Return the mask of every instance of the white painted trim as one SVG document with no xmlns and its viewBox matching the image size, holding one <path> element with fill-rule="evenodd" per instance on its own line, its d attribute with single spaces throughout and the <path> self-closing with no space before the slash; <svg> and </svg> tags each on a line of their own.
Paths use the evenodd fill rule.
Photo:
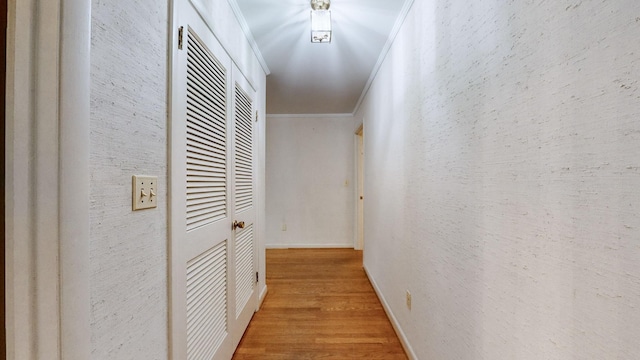
<svg viewBox="0 0 640 360">
<path fill-rule="evenodd" d="M 331 248 L 341 249 L 345 248 L 349 249 L 353 249 L 353 244 L 267 244 L 265 249 L 333 249 Z"/>
<path fill-rule="evenodd" d="M 236 0 L 227 0 L 232 9 L 241 28 L 257 59 L 266 75 L 270 75 L 270 71 L 266 62 L 256 42 L 243 14 L 242 13 Z"/>
<path fill-rule="evenodd" d="M 360 226 L 360 224 L 364 224 L 364 208 L 360 198 L 361 194 L 363 194 L 363 188 L 364 186 L 362 178 L 364 174 L 364 171 L 360 171 L 364 169 L 364 157 L 360 155 L 364 145 L 363 142 L 363 125 L 362 123 L 354 134 L 354 173 L 353 177 L 354 181 L 354 227 L 353 225 L 354 247 L 355 250 L 364 250 L 364 226 Z"/>
<path fill-rule="evenodd" d="M 62 0 L 60 53 L 59 137 L 59 232 L 60 246 L 59 252 L 60 274 L 60 350 L 62 359 L 81 360 L 90 358 L 91 353 L 90 320 L 90 256 L 89 241 L 90 237 L 89 196 L 90 192 L 89 159 L 90 144 L 89 140 L 90 96 L 91 5 L 91 0 Z"/>
<path fill-rule="evenodd" d="M 34 280 L 35 272 L 34 241 L 30 223 L 34 219 L 32 182 L 28 180 L 33 176 L 32 155 L 32 135 L 34 124 L 32 87 L 33 79 L 33 43 L 36 6 L 29 1 L 8 0 L 6 111 L 5 117 L 6 131 L 5 145 L 6 151 L 6 168 L 5 183 L 6 258 L 5 271 L 6 289 L 5 293 L 6 305 L 7 359 L 35 359 L 36 330 L 34 305 L 36 294 Z M 58 305 L 54 299 L 53 306 Z M 52 356 L 56 358 L 57 350 Z"/>
<path fill-rule="evenodd" d="M 186 263 L 185 248 L 178 245 L 184 232 L 178 230 L 186 227 L 186 219 L 179 215 L 184 213 L 183 202 L 183 192 L 184 188 L 180 186 L 180 176 L 176 175 L 176 171 L 180 171 L 181 157 L 175 153 L 185 153 L 184 144 L 179 141 L 181 133 L 178 129 L 182 115 L 186 111 L 182 99 L 186 91 L 183 79 L 186 78 L 182 67 L 186 68 L 184 62 L 188 48 L 187 43 L 188 25 L 185 20 L 191 3 L 187 0 L 172 0 L 171 5 L 171 35 L 169 40 L 168 113 L 168 146 L 167 150 L 168 160 L 167 169 L 168 191 L 167 195 L 168 251 L 168 331 L 169 359 L 178 360 L 186 358 L 187 354 L 186 287 Z M 183 27 L 183 49 L 178 48 L 179 27 Z"/>
<path fill-rule="evenodd" d="M 379 71 L 387 57 L 390 50 L 410 11 L 415 0 L 406 0 L 394 25 L 385 45 L 382 50 L 366 84 L 357 103 L 353 110 L 353 114 L 357 113 Z"/>
<path fill-rule="evenodd" d="M 379 288 L 377 284 L 365 265 L 363 265 L 364 270 L 378 297 L 393 327 L 406 353 L 410 360 L 417 360 L 418 358 L 412 348 L 410 343 L 402 329 L 397 319 L 394 315 L 388 303 Z"/>
<path fill-rule="evenodd" d="M 256 174 L 256 230 L 255 234 L 258 251 L 258 260 L 256 265 L 256 269 L 260 274 L 258 283 L 258 287 L 262 289 L 260 295 L 259 306 L 261 306 L 267 293 L 266 276 L 266 260 L 265 251 L 266 227 L 265 225 L 266 209 L 266 139 L 266 77 L 261 77 L 260 86 L 257 90 L 257 101 L 256 105 L 259 110 L 259 118 L 255 124 L 257 145 L 256 150 L 257 169 Z"/>
<path fill-rule="evenodd" d="M 176 115 L 175 104 L 175 95 L 178 78 L 174 72 L 178 62 L 178 40 L 180 21 L 179 15 L 181 0 L 170 0 L 168 18 L 170 22 L 169 27 L 168 52 L 169 54 L 167 68 L 168 73 L 167 80 L 167 128 L 168 132 L 167 141 L 167 191 L 167 240 L 168 244 L 167 261 L 167 316 L 168 322 L 167 326 L 168 360 L 181 359 L 183 350 L 182 343 L 187 340 L 182 336 L 176 334 L 179 332 L 184 332 L 180 318 L 175 315 L 173 310 L 179 306 L 180 300 L 175 299 L 174 289 L 177 275 L 179 275 L 173 265 L 173 258 L 176 256 L 174 247 L 175 239 L 173 225 L 174 217 L 172 204 L 173 200 L 171 194 L 174 187 L 172 175 L 173 161 L 172 157 L 173 141 L 173 120 Z"/>
<path fill-rule="evenodd" d="M 353 240 L 353 246 L 355 250 L 363 250 L 359 248 L 358 235 L 358 208 L 359 204 L 358 181 L 358 156 L 359 158 L 358 149 L 358 140 L 359 136 L 356 132 L 353 137 L 353 144 L 354 148 L 353 155 L 354 167 L 352 176 L 354 187 L 353 197 L 354 201 L 353 215 L 354 217 L 352 232 Z"/>
<path fill-rule="evenodd" d="M 337 118 L 348 117 L 352 117 L 355 115 L 352 113 L 344 113 L 342 114 L 339 113 L 335 114 L 267 114 L 267 118 Z"/>
<path fill-rule="evenodd" d="M 86 329 L 75 329 L 76 323 L 84 323 L 83 317 L 73 318 L 66 314 L 71 304 L 68 296 L 76 291 L 76 273 L 61 283 L 62 269 L 66 272 L 75 260 L 68 257 L 68 237 L 73 232 L 75 219 L 61 197 L 70 190 L 70 180 L 62 174 L 63 162 L 60 154 L 77 148 L 75 143 L 61 145 L 62 135 L 76 119 L 62 103 L 60 93 L 68 88 L 61 83 L 61 71 L 66 70 L 75 54 L 63 58 L 61 52 L 62 34 L 77 24 L 73 18 L 63 27 L 62 10 L 66 0 L 41 0 L 21 1 L 8 1 L 6 145 L 7 152 L 6 193 L 6 269 L 7 359 L 38 359 L 87 358 L 89 354 L 77 356 L 75 350 L 63 353 L 63 347 L 78 345 L 81 350 L 89 347 L 88 337 L 79 339 L 83 344 L 72 344 L 69 337 L 75 330 L 82 331 L 88 336 Z M 80 199 L 76 202 L 88 206 L 88 201 Z M 61 120 L 62 114 L 71 115 L 69 119 Z M 81 284 L 79 293 L 84 293 L 85 287 Z M 89 119 L 83 114 L 82 122 Z M 87 297 L 76 299 L 80 303 Z M 91 35 L 89 31 L 81 37 Z"/>
<path fill-rule="evenodd" d="M 259 311 L 263 304 L 265 299 L 268 292 L 268 287 L 265 285 L 261 291 L 259 295 L 258 306 L 256 311 Z"/>
</svg>

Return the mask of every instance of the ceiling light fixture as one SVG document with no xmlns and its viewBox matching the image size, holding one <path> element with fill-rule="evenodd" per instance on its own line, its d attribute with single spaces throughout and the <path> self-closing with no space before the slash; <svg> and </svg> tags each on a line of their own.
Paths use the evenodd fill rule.
<svg viewBox="0 0 640 360">
<path fill-rule="evenodd" d="M 329 10 L 330 4 L 330 0 L 311 0 L 311 43 L 330 43 L 332 34 L 331 25 L 331 11 Z"/>
</svg>

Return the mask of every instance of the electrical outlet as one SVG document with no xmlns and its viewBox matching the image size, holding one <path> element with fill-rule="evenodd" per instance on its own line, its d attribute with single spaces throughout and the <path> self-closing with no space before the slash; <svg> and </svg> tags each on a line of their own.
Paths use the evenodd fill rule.
<svg viewBox="0 0 640 360">
<path fill-rule="evenodd" d="M 288 225 L 284 224 L 282 226 L 282 231 L 287 231 L 287 226 Z"/>
<path fill-rule="evenodd" d="M 132 198 L 132 207 L 134 211 L 144 209 L 157 207 L 157 176 L 147 176 L 133 175 Z"/>
<path fill-rule="evenodd" d="M 411 310 L 412 302 L 411 294 L 407 289 L 406 294 L 406 304 L 408 309 Z"/>
</svg>

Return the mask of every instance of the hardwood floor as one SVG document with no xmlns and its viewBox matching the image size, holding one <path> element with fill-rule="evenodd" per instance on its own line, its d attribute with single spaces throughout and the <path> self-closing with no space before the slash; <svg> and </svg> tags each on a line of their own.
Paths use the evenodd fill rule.
<svg viewBox="0 0 640 360">
<path fill-rule="evenodd" d="M 268 293 L 260 311 L 255 314 L 233 358 L 237 360 L 251 359 L 270 360 L 301 359 L 408 359 L 377 297 L 362 268 L 362 252 L 349 249 L 288 249 L 284 250 L 267 250 L 266 260 Z"/>
</svg>

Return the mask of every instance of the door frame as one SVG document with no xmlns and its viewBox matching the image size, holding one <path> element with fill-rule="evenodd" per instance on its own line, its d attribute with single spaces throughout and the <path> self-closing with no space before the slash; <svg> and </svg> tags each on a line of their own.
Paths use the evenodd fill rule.
<svg viewBox="0 0 640 360">
<path fill-rule="evenodd" d="M 6 297 L 5 284 L 5 231 L 5 213 L 4 209 L 5 203 L 5 179 L 6 175 L 5 166 L 5 135 L 6 113 L 6 108 L 5 104 L 7 96 L 7 0 L 3 0 L 0 4 L 0 39 L 2 52 L 0 55 L 0 67 L 2 67 L 2 74 L 0 74 L 0 111 L 2 111 L 2 124 L 0 127 L 0 137 L 2 137 L 2 148 L 0 148 L 0 170 L 2 170 L 2 179 L 0 179 L 0 186 L 2 186 L 2 198 L 0 198 L 0 210 L 2 218 L 0 225 L 0 231 L 2 231 L 2 245 L 0 245 L 0 260 L 2 268 L 2 278 L 0 278 L 0 293 L 2 297 L 0 301 L 1 312 L 0 317 L 0 322 L 3 326 L 0 329 L 0 360 L 6 360 L 7 356 L 7 341 L 5 297 Z"/>
<path fill-rule="evenodd" d="M 361 124 L 356 131 L 354 136 L 355 138 L 355 158 L 356 170 L 355 168 L 356 176 L 355 197 L 356 211 L 355 231 L 354 248 L 356 250 L 364 250 L 364 124 Z"/>
<path fill-rule="evenodd" d="M 91 0 L 9 0 L 7 21 L 6 136 L 5 216 L 6 226 L 6 322 L 8 359 L 90 359 L 89 232 L 89 134 Z"/>
<path fill-rule="evenodd" d="M 0 360 L 6 360 L 6 326 L 5 287 L 5 274 L 6 270 L 5 261 L 5 246 L 6 242 L 5 227 L 5 179 L 6 175 L 5 168 L 5 155 L 6 151 L 5 138 L 5 120 L 0 126 L 0 135 L 2 139 L 2 147 L 0 155 L 0 168 L 2 176 L 0 180 L 1 187 L 0 204 L 1 219 L 0 228 L 2 239 L 2 243 L 0 246 L 0 259 L 2 270 L 2 274 L 0 280 L 0 320 L 1 324 L 0 333 Z M 0 66 L 2 69 L 0 84 L 0 111 L 2 111 L 3 119 L 6 112 L 5 99 L 6 101 L 6 59 L 7 49 L 6 45 L 7 25 L 7 0 L 3 0 L 0 4 L 0 39 L 2 51 L 0 55 Z"/>
</svg>

